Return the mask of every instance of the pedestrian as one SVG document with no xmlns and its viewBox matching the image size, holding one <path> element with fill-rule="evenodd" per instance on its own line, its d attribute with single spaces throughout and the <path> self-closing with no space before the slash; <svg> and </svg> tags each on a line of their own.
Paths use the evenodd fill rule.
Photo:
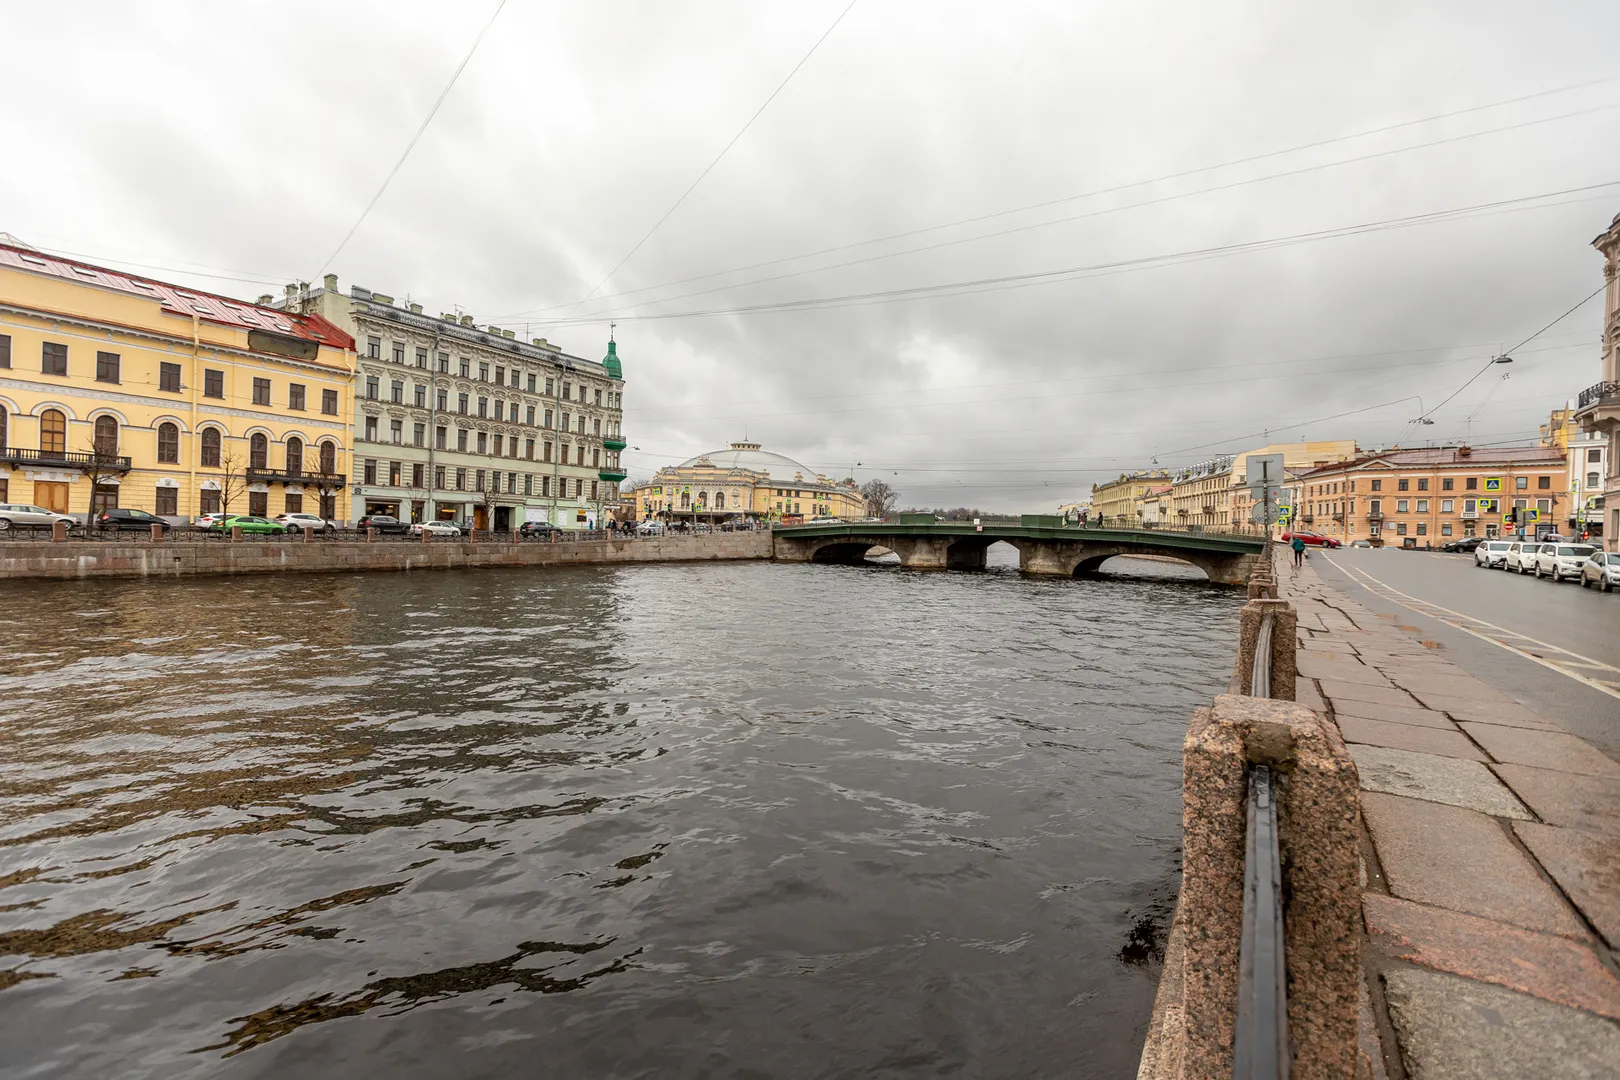
<svg viewBox="0 0 1620 1080">
<path fill-rule="evenodd" d="M 1293 565 L 1296 569 L 1302 566 L 1305 548 L 1305 543 L 1302 537 L 1296 535 L 1292 537 L 1291 545 L 1293 552 Z"/>
</svg>

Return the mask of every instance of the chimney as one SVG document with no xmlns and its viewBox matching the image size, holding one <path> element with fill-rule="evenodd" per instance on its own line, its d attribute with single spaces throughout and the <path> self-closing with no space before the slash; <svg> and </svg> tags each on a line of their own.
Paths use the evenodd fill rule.
<svg viewBox="0 0 1620 1080">
<path fill-rule="evenodd" d="M 334 293 L 338 292 L 338 276 L 334 273 L 329 273 L 324 275 L 323 280 L 324 288 L 327 292 Z"/>
<path fill-rule="evenodd" d="M 460 326 L 471 328 L 474 324 L 473 316 L 463 314 L 460 318 Z"/>
<path fill-rule="evenodd" d="M 441 319 L 448 322 L 453 323 L 457 323 L 457 316 L 453 313 L 448 312 L 441 314 Z"/>
<path fill-rule="evenodd" d="M 1472 450 L 1469 446 L 1464 445 L 1459 447 L 1457 451 L 1458 457 L 1463 458 L 1471 457 Z"/>
<path fill-rule="evenodd" d="M 409 308 L 410 312 L 414 314 L 420 314 L 424 311 L 422 305 L 418 303 L 410 303 Z"/>
<path fill-rule="evenodd" d="M 269 306 L 274 302 L 274 298 L 272 294 L 263 294 L 258 297 L 257 302 L 258 306 Z"/>
<path fill-rule="evenodd" d="M 284 290 L 285 296 L 289 299 L 294 298 L 297 294 L 297 287 L 296 283 L 290 283 L 284 286 Z"/>
</svg>

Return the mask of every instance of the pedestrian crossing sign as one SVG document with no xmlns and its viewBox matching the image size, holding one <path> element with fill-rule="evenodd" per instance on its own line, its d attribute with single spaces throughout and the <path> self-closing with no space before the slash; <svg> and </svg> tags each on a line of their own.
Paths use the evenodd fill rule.
<svg viewBox="0 0 1620 1080">
<path fill-rule="evenodd" d="M 1487 477 L 1483 479 L 1484 490 L 1500 492 L 1502 489 L 1502 477 Z"/>
</svg>

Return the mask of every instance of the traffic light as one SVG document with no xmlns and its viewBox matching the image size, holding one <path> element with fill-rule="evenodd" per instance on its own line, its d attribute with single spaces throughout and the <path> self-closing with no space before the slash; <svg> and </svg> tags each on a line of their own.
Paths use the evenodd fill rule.
<svg viewBox="0 0 1620 1080">
<path fill-rule="evenodd" d="M 1516 509 L 1510 509 L 1505 516 L 1506 523 L 1511 524 L 1517 524 L 1517 513 Z"/>
</svg>

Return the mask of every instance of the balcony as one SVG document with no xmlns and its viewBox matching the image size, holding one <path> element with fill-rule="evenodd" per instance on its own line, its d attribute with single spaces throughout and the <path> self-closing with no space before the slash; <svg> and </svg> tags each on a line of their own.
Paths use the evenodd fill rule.
<svg viewBox="0 0 1620 1080">
<path fill-rule="evenodd" d="M 620 451 L 625 450 L 628 444 L 621 436 L 610 435 L 603 438 L 603 445 L 607 450 Z"/>
<path fill-rule="evenodd" d="M 1477 520 L 1480 515 L 1479 510 L 1475 509 L 1474 510 L 1464 509 L 1459 512 L 1462 520 Z"/>
<path fill-rule="evenodd" d="M 1594 430 L 1620 421 L 1620 381 L 1604 381 L 1593 385 L 1582 391 L 1578 398 L 1575 416 L 1585 430 Z"/>
<path fill-rule="evenodd" d="M 599 480 L 603 481 L 616 483 L 621 482 L 627 478 L 627 473 L 617 469 L 603 469 L 598 472 Z"/>
<path fill-rule="evenodd" d="M 1314 523 L 1314 515 L 1308 513 L 1301 516 L 1299 520 L 1305 524 L 1310 524 Z"/>
<path fill-rule="evenodd" d="M 0 447 L 0 463 L 18 466 L 33 466 L 51 468 L 70 468 L 88 472 L 98 471 L 105 473 L 130 471 L 132 461 L 128 456 L 104 455 L 93 452 L 44 451 L 36 449 L 9 447 Z"/>
<path fill-rule="evenodd" d="M 1370 522 L 1381 522 L 1384 518 L 1384 514 L 1379 510 L 1369 510 L 1366 515 L 1366 519 Z"/>
<path fill-rule="evenodd" d="M 340 489 L 346 484 L 346 474 L 316 473 L 250 467 L 245 470 L 245 478 L 250 483 L 308 484 L 312 486 Z"/>
</svg>

